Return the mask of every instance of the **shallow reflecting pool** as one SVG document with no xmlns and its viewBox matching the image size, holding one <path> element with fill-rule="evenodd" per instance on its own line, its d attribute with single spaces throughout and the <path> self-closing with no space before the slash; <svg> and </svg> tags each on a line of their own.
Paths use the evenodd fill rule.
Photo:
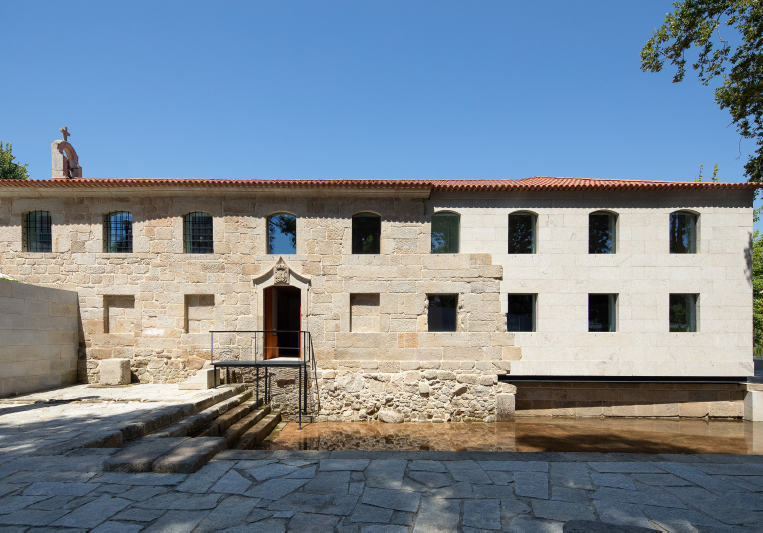
<svg viewBox="0 0 763 533">
<path fill-rule="evenodd" d="M 265 449 L 312 450 L 492 451 L 543 452 L 700 453 L 743 454 L 763 454 L 763 424 L 736 420 L 704 420 L 541 418 L 520 418 L 516 422 L 487 424 L 483 423 L 421 423 L 387 424 L 379 422 L 331 422 L 304 424 L 300 432 L 296 423 L 290 422 L 278 433 L 263 443 Z"/>
</svg>

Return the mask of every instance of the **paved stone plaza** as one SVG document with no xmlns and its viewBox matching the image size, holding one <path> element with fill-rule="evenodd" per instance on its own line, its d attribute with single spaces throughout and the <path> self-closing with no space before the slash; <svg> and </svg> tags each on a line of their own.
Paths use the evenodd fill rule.
<svg viewBox="0 0 763 533">
<path fill-rule="evenodd" d="M 0 402 L 0 526 L 5 532 L 44 528 L 108 531 L 196 531 L 238 529 L 272 531 L 393 531 L 482 530 L 549 531 L 623 528 L 633 532 L 641 528 L 679 531 L 763 528 L 763 455 L 647 455 L 643 454 L 381 451 L 225 451 L 194 474 L 104 473 L 102 463 L 121 448 L 71 448 L 96 434 L 148 419 L 157 412 L 203 400 L 216 391 L 178 391 L 168 386 L 98 389 L 81 386 Z"/>
</svg>

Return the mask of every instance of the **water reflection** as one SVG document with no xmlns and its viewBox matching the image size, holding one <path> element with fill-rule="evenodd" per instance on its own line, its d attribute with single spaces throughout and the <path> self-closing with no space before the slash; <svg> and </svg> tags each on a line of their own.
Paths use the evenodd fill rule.
<svg viewBox="0 0 763 533">
<path fill-rule="evenodd" d="M 332 422 L 305 424 L 300 432 L 294 423 L 288 423 L 277 436 L 262 445 L 267 449 L 310 450 L 486 451 L 543 452 L 696 453 L 747 454 L 763 454 L 763 424 L 742 421 L 633 419 L 599 419 L 523 418 L 511 423 L 444 423 L 436 424 L 422 423 L 388 424 L 377 422 Z"/>
</svg>

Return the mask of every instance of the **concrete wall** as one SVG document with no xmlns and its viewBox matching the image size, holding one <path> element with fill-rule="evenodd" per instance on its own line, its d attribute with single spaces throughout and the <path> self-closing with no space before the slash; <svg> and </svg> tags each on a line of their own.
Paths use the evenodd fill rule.
<svg viewBox="0 0 763 533">
<path fill-rule="evenodd" d="M 510 193 L 438 194 L 433 194 L 428 212 L 445 209 L 461 213 L 461 252 L 466 253 L 490 253 L 494 264 L 503 266 L 504 277 L 500 283 L 502 310 L 506 313 L 508 293 L 537 293 L 537 332 L 516 334 L 516 342 L 522 349 L 522 359 L 512 365 L 512 374 L 675 376 L 752 376 L 752 296 L 751 273 L 752 197 L 751 191 L 723 191 L 610 191 Z M 618 213 L 616 255 L 588 254 L 588 214 L 599 209 Z M 532 255 L 508 254 L 508 215 L 520 209 L 537 213 L 537 253 Z M 697 254 L 669 254 L 669 215 L 680 208 L 698 213 Z M 617 331 L 613 333 L 588 333 L 588 293 L 618 293 Z M 669 293 L 699 293 L 697 333 L 670 333 L 669 325 Z"/>
<path fill-rule="evenodd" d="M 0 397 L 38 391 L 75 383 L 77 379 L 78 337 L 78 304 L 76 292 L 0 280 Z"/>
</svg>

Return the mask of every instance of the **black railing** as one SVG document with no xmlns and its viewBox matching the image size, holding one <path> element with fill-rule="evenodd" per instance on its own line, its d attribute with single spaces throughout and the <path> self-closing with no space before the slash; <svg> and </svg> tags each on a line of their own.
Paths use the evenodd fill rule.
<svg viewBox="0 0 763 533">
<path fill-rule="evenodd" d="M 298 406 L 299 427 L 301 430 L 302 414 L 307 415 L 308 375 L 311 368 L 315 377 L 317 371 L 311 335 L 309 331 L 283 330 L 266 330 L 232 331 L 215 330 L 210 332 L 210 362 L 216 370 L 223 367 L 226 369 L 226 383 L 230 383 L 230 367 L 238 368 L 254 367 L 256 374 L 256 403 L 259 407 L 260 385 L 260 367 L 264 367 L 265 374 L 264 387 L 264 403 L 270 403 L 269 367 L 298 367 Z M 320 403 L 316 387 L 316 397 L 319 407 Z M 217 372 L 215 372 L 215 386 L 217 386 Z"/>
</svg>

